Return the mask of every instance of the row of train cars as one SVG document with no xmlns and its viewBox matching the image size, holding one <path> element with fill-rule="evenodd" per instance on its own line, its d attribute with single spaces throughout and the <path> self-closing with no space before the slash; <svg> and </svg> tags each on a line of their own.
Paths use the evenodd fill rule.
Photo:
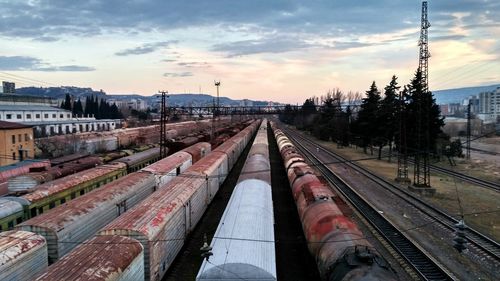
<svg viewBox="0 0 500 281">
<path fill-rule="evenodd" d="M 275 257 L 274 222 L 267 129 L 268 123 L 257 120 L 210 152 L 210 144 L 199 143 L 99 188 L 16 226 L 15 230 L 0 234 L 0 251 L 7 254 L 0 256 L 0 280 L 161 280 L 239 157 L 254 135 L 256 135 L 235 188 L 209 247 L 204 247 L 208 254 L 199 271 L 197 280 L 277 280 Z M 332 191 L 317 178 L 312 169 L 281 130 L 271 124 L 283 160 L 310 252 L 315 257 L 322 280 L 397 280 L 394 272 L 368 242 L 351 219 L 343 215 L 334 201 Z"/>
<path fill-rule="evenodd" d="M 184 237 L 193 229 L 204 210 L 203 206 L 208 205 L 257 128 L 258 121 L 251 121 L 241 131 L 212 150 L 212 144 L 200 142 L 149 165 L 135 172 L 130 173 L 108 183 L 103 182 L 101 187 L 71 198 L 72 188 L 63 187 L 43 189 L 38 188 L 32 193 L 24 195 L 48 203 L 46 197 L 60 205 L 52 208 L 43 208 L 41 213 L 36 207 L 36 215 L 15 226 L 15 230 L 0 233 L 0 252 L 5 254 L 0 256 L 0 280 L 32 280 L 42 271 L 65 255 L 70 259 L 73 255 L 72 251 L 76 246 L 85 252 L 80 258 L 80 262 L 90 259 L 88 266 L 95 266 L 111 274 L 101 280 L 142 280 L 132 272 L 112 265 L 126 265 L 124 258 L 134 253 L 134 243 L 110 243 L 109 247 L 124 248 L 114 254 L 112 249 L 106 246 L 109 242 L 91 242 L 95 239 L 101 240 L 107 237 L 93 236 L 107 226 L 122 223 L 122 227 L 115 230 L 127 236 L 135 237 L 140 241 L 153 241 L 162 235 L 170 236 L 174 232 L 180 237 Z M 65 261 L 61 260 L 64 269 L 55 275 L 41 276 L 41 280 L 90 280 L 99 276 L 104 276 L 105 272 L 86 271 L 84 266 L 66 267 Z M 145 242 L 147 247 L 143 251 L 150 251 L 155 254 L 151 261 L 154 266 L 156 281 L 166 271 L 168 259 L 173 259 L 175 253 L 161 254 L 154 251 L 163 248 L 155 244 Z M 170 192 L 198 191 L 198 195 L 184 202 L 189 195 L 183 194 L 186 198 L 177 197 L 168 206 L 164 205 L 164 197 Z M 89 177 L 97 173 L 108 173 L 111 169 L 98 167 L 94 172 L 73 176 L 73 180 L 89 183 Z M 172 225 L 167 223 L 174 210 L 182 207 L 183 213 L 177 212 L 177 223 Z M 65 178 L 46 183 L 52 186 L 56 181 L 70 186 L 73 182 Z M 91 259 L 91 253 L 95 254 L 100 252 L 110 254 Z M 173 240 L 175 245 L 182 245 L 182 240 Z M 85 246 L 94 246 L 93 250 L 86 252 Z M 51 268 L 57 268 L 59 263 L 55 263 L 49 268 L 48 275 Z M 155 258 L 163 258 L 162 267 L 157 266 L 161 262 Z M 118 272 L 133 275 L 118 276 Z M 59 198 L 66 198 L 65 202 L 61 204 Z M 144 247 L 139 245 L 141 256 Z M 123 163 L 113 164 L 123 167 Z M 76 273 L 71 270 L 84 270 Z"/>
<path fill-rule="evenodd" d="M 159 160 L 159 148 L 150 144 L 131 149 L 127 149 L 106 153 L 99 156 L 89 156 L 85 154 L 74 154 L 47 161 L 30 161 L 29 166 L 17 166 L 14 171 L 10 170 L 6 173 L 2 174 L 4 182 L 7 186 L 8 194 L 16 196 L 0 197 L 0 232 L 11 229 L 17 224 L 49 210 L 129 173 L 134 172 L 146 166 Z M 189 135 L 176 135 L 179 137 L 168 142 L 168 152 L 172 153 L 201 141 L 210 141 L 212 146 L 216 146 L 244 127 L 246 122 L 236 123 L 229 127 L 217 129 L 217 138 L 210 139 L 207 131 L 192 131 L 198 128 L 189 122 L 182 122 L 177 124 L 176 132 Z M 180 125 L 186 125 L 187 129 Z"/>
<path fill-rule="evenodd" d="M 67 135 L 61 135 L 37 139 L 37 145 L 45 152 L 57 156 L 62 151 L 71 152 L 71 153 L 83 151 L 94 154 L 100 151 L 112 151 L 133 145 L 140 145 L 160 142 L 160 129 L 159 125 L 151 125 L 141 127 L 116 129 L 116 130 L 96 132 L 83 132 Z M 218 117 L 216 120 L 206 119 L 195 121 L 187 121 L 164 124 L 165 134 L 167 139 L 176 141 L 181 136 L 185 136 L 191 133 L 211 130 L 213 128 L 222 130 L 233 122 L 230 117 Z"/>
</svg>

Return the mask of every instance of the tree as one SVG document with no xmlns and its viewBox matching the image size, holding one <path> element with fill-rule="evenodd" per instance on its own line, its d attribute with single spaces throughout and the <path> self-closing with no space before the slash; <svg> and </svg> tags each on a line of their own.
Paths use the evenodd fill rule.
<svg viewBox="0 0 500 281">
<path fill-rule="evenodd" d="M 78 115 L 82 115 L 84 111 L 83 112 L 83 108 L 82 103 L 80 99 L 79 99 L 73 103 L 73 111 L 72 109 L 73 114 Z"/>
<path fill-rule="evenodd" d="M 281 121 L 287 124 L 293 124 L 295 112 L 295 110 L 293 110 L 290 104 L 286 104 L 283 113 L 282 112 L 279 116 L 280 121 Z"/>
<path fill-rule="evenodd" d="M 361 142 L 360 144 L 363 148 L 365 153 L 368 146 L 372 147 L 374 143 L 375 139 L 378 135 L 379 127 L 378 118 L 378 114 L 380 97 L 380 93 L 377 88 L 375 81 L 374 80 L 369 90 L 366 93 L 366 99 L 364 97 L 358 113 L 358 117 L 356 121 L 353 129 L 356 136 L 360 138 Z"/>
<path fill-rule="evenodd" d="M 399 106 L 398 91 L 400 87 L 397 82 L 397 78 L 394 74 L 389 84 L 384 89 L 384 98 L 380 101 L 379 119 L 378 123 L 382 126 L 380 126 L 381 139 L 379 143 L 379 148 L 378 159 L 381 159 L 381 151 L 383 146 L 389 144 L 389 162 L 392 154 L 392 145 L 395 137 L 395 133 L 398 131 L 399 125 L 399 114 L 398 110 Z"/>
<path fill-rule="evenodd" d="M 436 152 L 436 142 L 439 136 L 442 132 L 441 128 L 444 126 L 444 117 L 441 116 L 439 107 L 436 103 L 431 91 L 424 91 L 422 75 L 421 71 L 417 70 L 415 76 L 408 87 L 409 91 L 407 109 L 406 111 L 407 121 L 406 125 L 408 138 L 407 137 L 408 150 L 410 154 L 425 153 Z"/>
<path fill-rule="evenodd" d="M 62 104 L 61 108 L 68 110 L 72 110 L 72 108 L 71 97 L 67 92 L 65 96 L 65 100 Z"/>
<path fill-rule="evenodd" d="M 308 100 L 307 98 L 301 108 L 300 115 L 295 116 L 295 118 L 294 122 L 298 129 L 312 131 L 313 125 L 313 119 L 315 115 L 317 112 L 316 107 L 314 103 L 314 99 L 313 98 L 309 98 Z"/>
</svg>

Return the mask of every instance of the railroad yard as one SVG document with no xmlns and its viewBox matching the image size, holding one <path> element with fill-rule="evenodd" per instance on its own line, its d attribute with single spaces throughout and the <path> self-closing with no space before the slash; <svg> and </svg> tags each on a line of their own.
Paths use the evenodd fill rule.
<svg viewBox="0 0 500 281">
<path fill-rule="evenodd" d="M 434 164 L 431 181 L 436 193 L 432 196 L 410 192 L 407 184 L 395 183 L 395 158 L 390 163 L 386 157 L 381 160 L 354 147 L 339 148 L 335 143 L 321 141 L 278 121 L 247 120 L 221 132 L 216 141 L 211 144 L 201 137 L 189 137 L 175 143 L 169 156 L 161 160 L 158 148 L 151 145 L 132 155 L 114 154 L 99 157 L 76 155 L 52 160 L 55 169 L 15 177 L 10 192 L 23 192 L 17 197 L 0 198 L 5 210 L 16 211 L 11 215 L 2 213 L 3 227 L 15 230 L 2 233 L 2 251 L 19 252 L 19 257 L 7 255 L 1 258 L 0 277 L 4 280 L 70 280 L 118 274 L 122 280 L 187 280 L 248 280 L 258 276 L 267 276 L 268 280 L 341 280 L 336 278 L 355 280 L 366 274 L 380 280 L 497 280 L 500 265 L 498 241 L 499 237 L 497 213 L 499 208 L 498 176 L 482 177 L 480 171 L 497 164 L 489 158 L 480 159 L 474 152 L 472 161 L 458 160 L 456 167 L 447 167 L 444 161 Z M 454 231 L 461 214 L 470 229 L 466 229 L 467 249 L 460 254 L 453 246 Z M 81 163 L 82 171 L 58 178 L 61 168 L 69 169 L 77 163 Z M 473 176 L 484 178 L 487 182 L 478 182 Z M 23 271 L 26 265 L 37 269 Z M 472 164 L 477 168 L 466 174 Z M 32 257 L 29 261 L 23 260 L 24 255 Z"/>
<path fill-rule="evenodd" d="M 425 215 L 419 210 L 422 206 L 408 203 L 396 194 L 366 178 L 362 177 L 362 172 L 350 168 L 345 165 L 346 161 L 366 168 L 402 190 L 407 190 L 407 184 L 398 184 L 394 181 L 396 168 L 395 157 L 390 164 L 387 159 L 376 160 L 376 156 L 365 154 L 361 148 L 348 147 L 340 148 L 334 143 L 314 140 L 323 147 L 342 156 L 346 159 L 330 158 L 326 152 L 320 154 L 320 159 L 335 171 L 335 173 L 369 201 L 380 213 L 387 217 L 399 228 L 416 241 L 437 260 L 448 268 L 453 269 L 454 276 L 461 280 L 496 280 L 500 266 L 497 246 L 492 246 L 497 257 L 486 254 L 476 246 L 468 244 L 470 249 L 460 255 L 453 247 L 453 234 L 448 227 L 440 225 L 441 217 L 436 215 Z M 468 225 L 498 241 L 499 237 L 497 212 L 500 210 L 498 190 L 493 190 L 483 186 L 475 185 L 442 173 L 431 173 L 432 186 L 438 190 L 434 196 L 424 196 L 414 193 L 412 195 L 442 210 L 456 219 L 460 217 L 461 207 Z M 481 177 L 499 185 L 499 177 L 493 173 L 493 167 L 499 164 L 491 161 L 491 157 L 487 155 L 484 159 L 475 153 L 475 161 L 457 160 L 458 167 L 451 170 L 464 172 L 469 175 Z M 470 172 L 469 166 L 475 166 L 474 171 Z M 460 207 L 457 198 L 457 190 L 461 203 Z M 314 149 L 314 144 L 312 144 L 310 149 Z M 309 137 L 301 132 L 302 136 Z"/>
</svg>

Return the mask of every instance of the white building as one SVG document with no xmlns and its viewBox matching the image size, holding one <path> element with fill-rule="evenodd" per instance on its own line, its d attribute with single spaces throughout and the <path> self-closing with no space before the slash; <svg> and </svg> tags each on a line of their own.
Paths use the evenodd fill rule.
<svg viewBox="0 0 500 281">
<path fill-rule="evenodd" d="M 41 137 L 58 134 L 68 134 L 78 132 L 101 131 L 112 130 L 120 126 L 122 120 L 116 119 L 105 119 L 97 120 L 92 116 L 80 117 L 72 115 L 71 111 L 51 106 L 52 102 L 51 99 L 25 96 L 9 95 L 0 95 L 0 120 L 19 123 L 33 126 L 35 137 Z"/>
<path fill-rule="evenodd" d="M 479 94 L 479 112 L 478 117 L 485 121 L 495 122 L 500 116 L 500 86 L 496 90 L 489 92 L 483 92 Z"/>
</svg>

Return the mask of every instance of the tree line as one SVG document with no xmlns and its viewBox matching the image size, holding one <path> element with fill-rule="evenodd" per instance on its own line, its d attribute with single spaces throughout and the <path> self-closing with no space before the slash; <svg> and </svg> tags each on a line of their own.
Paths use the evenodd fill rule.
<svg viewBox="0 0 500 281">
<path fill-rule="evenodd" d="M 61 104 L 60 108 L 72 111 L 73 114 L 78 116 L 83 115 L 89 116 L 93 115 L 97 119 L 122 119 L 123 115 L 118 108 L 114 102 L 111 106 L 103 97 L 99 102 L 98 96 L 91 95 L 86 97 L 85 104 L 84 107 L 80 99 L 72 101 L 70 94 L 66 94 L 65 99 Z"/>
<path fill-rule="evenodd" d="M 444 125 L 444 117 L 441 116 L 439 107 L 430 91 L 426 91 L 421 72 L 417 71 L 410 83 L 402 87 L 398 85 L 398 78 L 394 75 L 389 83 L 383 89 L 383 95 L 374 81 L 361 99 L 360 93 L 345 93 L 338 89 L 329 92 L 321 98 L 321 102 L 315 97 L 307 99 L 300 108 L 287 105 L 279 117 L 282 122 L 294 125 L 299 129 L 308 131 L 316 137 L 322 140 L 336 142 L 338 147 L 354 145 L 364 148 L 365 153 L 373 153 L 376 148 L 378 152 L 378 159 L 382 159 L 382 149 L 387 146 L 389 150 L 389 161 L 394 148 L 399 151 L 404 146 L 409 156 L 424 152 L 428 152 L 437 156 L 463 156 L 460 139 L 450 143 L 450 137 L 441 130 Z"/>
</svg>

